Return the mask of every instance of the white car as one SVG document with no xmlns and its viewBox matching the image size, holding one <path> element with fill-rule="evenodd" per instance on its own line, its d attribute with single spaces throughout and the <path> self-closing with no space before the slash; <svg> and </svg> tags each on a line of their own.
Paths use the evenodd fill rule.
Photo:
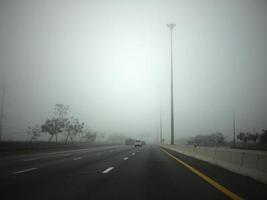
<svg viewBox="0 0 267 200">
<path fill-rule="evenodd" d="M 134 144 L 134 147 L 142 147 L 142 142 L 140 140 L 136 140 Z"/>
</svg>

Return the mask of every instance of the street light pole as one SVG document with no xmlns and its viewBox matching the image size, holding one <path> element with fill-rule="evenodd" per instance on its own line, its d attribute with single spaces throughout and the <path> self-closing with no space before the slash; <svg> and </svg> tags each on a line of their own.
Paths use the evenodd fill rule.
<svg viewBox="0 0 267 200">
<path fill-rule="evenodd" d="M 173 39 L 172 34 L 173 30 L 176 25 L 177 24 L 171 23 L 169 24 L 167 24 L 167 26 L 170 30 L 171 38 L 171 46 L 170 44 L 171 52 L 171 144 L 174 144 L 174 113 L 173 92 L 173 45 L 172 43 Z"/>
<path fill-rule="evenodd" d="M 160 105 L 160 144 L 162 144 L 162 117 L 161 104 Z"/>
<path fill-rule="evenodd" d="M 233 109 L 233 145 L 235 148 L 236 140 L 235 142 L 236 134 L 236 130 L 235 117 L 235 112 Z"/>
<path fill-rule="evenodd" d="M 2 135 L 3 125 L 4 111 L 4 106 L 5 92 L 5 85 L 3 84 L 2 92 L 1 105 L 0 120 L 0 141 L 2 141 Z"/>
</svg>

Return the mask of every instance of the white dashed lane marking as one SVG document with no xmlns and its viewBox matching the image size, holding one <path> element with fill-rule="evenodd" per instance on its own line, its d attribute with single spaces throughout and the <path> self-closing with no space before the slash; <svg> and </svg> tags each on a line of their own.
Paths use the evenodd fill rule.
<svg viewBox="0 0 267 200">
<path fill-rule="evenodd" d="M 114 167 L 110 167 L 108 168 L 102 172 L 104 174 L 109 173 L 112 169 L 113 171 Z"/>
<path fill-rule="evenodd" d="M 82 158 L 82 157 L 79 157 L 72 159 L 76 161 L 77 160 L 83 159 Z"/>
<path fill-rule="evenodd" d="M 37 168 L 30 168 L 28 169 L 27 169 L 19 171 L 13 172 L 13 174 L 19 174 L 31 171 L 39 169 Z"/>
<path fill-rule="evenodd" d="M 122 160 L 128 160 L 128 157 L 126 157 Z"/>
</svg>

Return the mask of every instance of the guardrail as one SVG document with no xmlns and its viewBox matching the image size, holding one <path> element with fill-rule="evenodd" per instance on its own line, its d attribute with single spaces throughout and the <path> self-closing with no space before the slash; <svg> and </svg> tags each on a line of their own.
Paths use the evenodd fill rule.
<svg viewBox="0 0 267 200">
<path fill-rule="evenodd" d="M 263 151 L 250 150 L 230 149 L 223 148 L 205 147 L 201 147 L 189 145 L 161 145 L 164 147 L 173 150 L 182 154 L 202 160 L 222 167 L 229 170 L 252 178 L 262 182 L 267 183 L 267 152 Z"/>
</svg>

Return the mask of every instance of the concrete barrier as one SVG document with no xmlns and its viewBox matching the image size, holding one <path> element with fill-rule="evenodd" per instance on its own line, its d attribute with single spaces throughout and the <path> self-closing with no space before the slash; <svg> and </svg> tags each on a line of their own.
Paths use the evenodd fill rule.
<svg viewBox="0 0 267 200">
<path fill-rule="evenodd" d="M 267 152 L 265 151 L 248 150 L 232 149 L 222 148 L 204 147 L 200 147 L 189 145 L 162 145 L 162 147 L 167 148 L 188 156 L 211 163 L 212 164 L 217 165 L 234 172 L 238 173 L 242 175 L 248 176 L 254 179 L 262 182 L 267 184 Z"/>
</svg>

